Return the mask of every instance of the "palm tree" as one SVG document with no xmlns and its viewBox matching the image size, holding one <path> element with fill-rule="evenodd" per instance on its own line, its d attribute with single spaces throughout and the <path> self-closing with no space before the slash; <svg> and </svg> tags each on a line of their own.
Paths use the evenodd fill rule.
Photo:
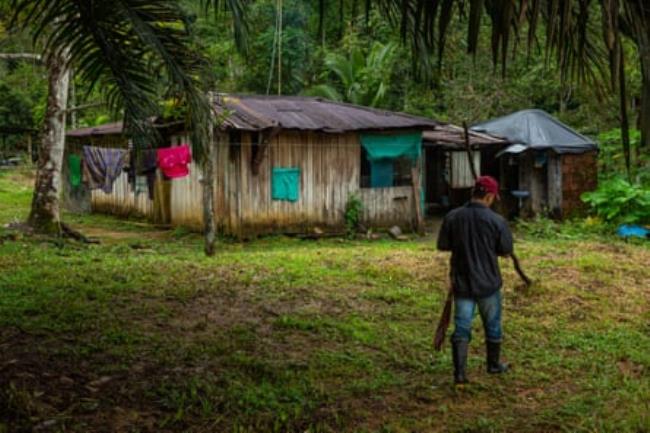
<svg viewBox="0 0 650 433">
<path fill-rule="evenodd" d="M 334 86 L 327 84 L 323 84 L 312 87 L 306 93 L 312 96 L 321 96 L 332 100 L 350 102 L 356 104 L 375 107 L 381 106 L 385 97 L 391 70 L 395 57 L 396 48 L 394 44 L 386 44 L 374 43 L 366 55 L 358 46 L 353 49 L 348 57 L 340 54 L 331 53 L 326 56 L 325 63 L 329 73 L 333 74 L 339 83 L 340 91 Z"/>
<path fill-rule="evenodd" d="M 198 160 L 204 162 L 209 176 L 210 141 L 212 112 L 209 101 L 202 85 L 211 85 L 204 80 L 202 56 L 190 48 L 190 23 L 183 9 L 174 0 L 11 0 L 15 25 L 31 29 L 34 39 L 43 42 L 49 84 L 47 110 L 32 206 L 28 222 L 36 231 L 59 234 L 68 227 L 61 221 L 59 206 L 66 106 L 70 66 L 84 80 L 100 87 L 110 107 L 116 112 L 123 112 L 126 131 L 138 145 L 155 138 L 157 134 L 146 120 L 157 113 L 158 103 L 162 95 L 179 99 L 186 109 L 186 125 L 191 132 L 194 154 Z M 213 6 L 216 11 L 226 8 L 231 12 L 236 39 L 241 46 L 245 41 L 244 0 L 206 1 L 201 2 L 206 9 Z M 211 207 L 211 181 L 206 178 L 205 184 L 207 207 Z M 214 240 L 214 218 L 206 218 L 206 226 L 211 233 Z M 206 252 L 213 253 L 213 241 L 206 243 Z"/>
<path fill-rule="evenodd" d="M 619 91 L 624 150 L 629 168 L 629 140 L 627 130 L 627 118 L 625 88 L 623 39 L 628 39 L 636 46 L 639 56 L 642 75 L 641 110 L 639 116 L 643 147 L 650 150 L 650 3 L 646 0 L 378 0 L 371 1 L 366 2 L 366 15 L 371 7 L 377 7 L 400 28 L 404 40 L 410 40 L 420 64 L 429 67 L 427 60 L 433 52 L 437 52 L 439 62 L 445 49 L 445 41 L 449 24 L 454 13 L 467 17 L 467 47 L 470 54 L 476 53 L 482 21 L 485 15 L 489 18 L 491 31 L 491 46 L 495 67 L 499 64 L 504 74 L 512 41 L 526 38 L 529 47 L 541 42 L 556 61 L 565 78 L 596 79 L 608 75 L 613 90 Z M 545 24 L 546 34 L 538 39 L 538 28 L 541 21 Z"/>
</svg>

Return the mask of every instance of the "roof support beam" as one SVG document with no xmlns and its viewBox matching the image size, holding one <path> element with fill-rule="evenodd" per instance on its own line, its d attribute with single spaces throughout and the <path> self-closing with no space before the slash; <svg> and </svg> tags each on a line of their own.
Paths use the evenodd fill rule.
<svg viewBox="0 0 650 433">
<path fill-rule="evenodd" d="M 253 156 L 251 163 L 251 167 L 252 173 L 256 176 L 259 172 L 259 167 L 265 156 L 267 148 L 272 140 L 280 133 L 281 129 L 280 127 L 276 126 L 266 133 L 262 131 L 259 135 L 258 142 L 258 147 L 257 151 Z"/>
</svg>

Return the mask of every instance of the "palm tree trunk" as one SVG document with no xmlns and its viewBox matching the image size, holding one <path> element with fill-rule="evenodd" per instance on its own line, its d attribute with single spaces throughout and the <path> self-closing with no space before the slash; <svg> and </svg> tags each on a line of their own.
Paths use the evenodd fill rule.
<svg viewBox="0 0 650 433">
<path fill-rule="evenodd" d="M 644 67 L 642 67 L 642 78 L 641 101 L 641 106 L 639 124 L 641 132 L 641 140 L 640 147 L 644 148 L 646 151 L 650 150 L 650 49 L 646 54 L 647 58 L 642 58 L 640 62 L 648 64 Z M 643 54 L 642 50 L 639 54 Z"/>
<path fill-rule="evenodd" d="M 60 233 L 61 229 L 60 220 L 60 207 L 61 173 L 64 149 L 67 101 L 70 77 L 67 62 L 68 50 L 64 50 L 60 52 L 52 53 L 46 57 L 46 65 L 48 73 L 48 98 L 41 145 L 40 149 L 31 210 L 27 223 L 38 232 L 51 233 Z"/>
<path fill-rule="evenodd" d="M 631 15 L 628 20 L 633 30 L 632 34 L 638 50 L 642 77 L 641 102 L 639 125 L 641 133 L 641 140 L 640 147 L 644 148 L 646 152 L 650 149 L 650 24 L 650 9 L 645 4 L 645 2 L 634 2 L 634 0 L 627 0 L 634 5 L 630 7 Z"/>
<path fill-rule="evenodd" d="M 204 251 L 207 256 L 213 256 L 215 252 L 216 232 L 216 228 L 214 206 L 214 172 L 216 151 L 215 147 L 220 137 L 218 131 L 215 135 L 215 128 L 214 121 L 215 115 L 212 110 L 214 109 L 214 97 L 211 93 L 210 98 L 210 119 L 207 143 L 204 145 L 203 172 L 203 208 L 204 230 Z"/>
</svg>

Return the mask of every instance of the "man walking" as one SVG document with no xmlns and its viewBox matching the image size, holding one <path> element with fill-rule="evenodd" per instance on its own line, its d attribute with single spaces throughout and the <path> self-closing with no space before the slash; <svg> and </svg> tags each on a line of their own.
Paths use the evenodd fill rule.
<svg viewBox="0 0 650 433">
<path fill-rule="evenodd" d="M 454 331 L 451 337 L 455 384 L 463 384 L 468 382 L 465 371 L 469 343 L 471 339 L 471 327 L 476 305 L 479 310 L 485 332 L 487 359 L 487 372 L 493 374 L 506 372 L 508 366 L 500 362 L 500 348 L 502 339 L 501 316 L 502 303 L 501 294 L 502 281 L 497 256 L 507 256 L 513 252 L 513 242 L 511 233 L 505 220 L 490 208 L 494 201 L 499 198 L 499 183 L 491 176 L 481 176 L 476 180 L 471 199 L 467 204 L 450 212 L 445 217 L 439 235 L 437 244 L 438 250 L 451 251 L 451 267 L 450 274 L 454 297 Z"/>
</svg>

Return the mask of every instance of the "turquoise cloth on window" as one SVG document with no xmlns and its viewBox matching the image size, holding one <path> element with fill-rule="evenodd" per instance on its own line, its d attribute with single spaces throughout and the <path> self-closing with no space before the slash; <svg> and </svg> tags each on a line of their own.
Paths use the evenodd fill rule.
<svg viewBox="0 0 650 433">
<path fill-rule="evenodd" d="M 70 185 L 74 188 L 78 188 L 81 184 L 82 171 L 81 168 L 81 160 L 80 156 L 73 154 L 68 154 L 68 165 L 69 179 Z"/>
<path fill-rule="evenodd" d="M 299 199 L 300 183 L 300 168 L 273 168 L 272 173 L 272 200 L 286 200 L 291 202 L 295 202 Z"/>
<path fill-rule="evenodd" d="M 392 159 L 378 159 L 380 160 L 370 161 L 370 176 L 370 186 L 374 188 L 387 187 L 393 187 L 393 178 L 394 168 Z"/>
<path fill-rule="evenodd" d="M 413 160 L 417 160 L 421 154 L 422 132 L 414 132 L 416 133 L 398 134 L 361 134 L 361 143 L 366 151 L 368 160 L 372 162 L 384 159 L 393 159 L 403 157 L 407 157 Z"/>
</svg>

